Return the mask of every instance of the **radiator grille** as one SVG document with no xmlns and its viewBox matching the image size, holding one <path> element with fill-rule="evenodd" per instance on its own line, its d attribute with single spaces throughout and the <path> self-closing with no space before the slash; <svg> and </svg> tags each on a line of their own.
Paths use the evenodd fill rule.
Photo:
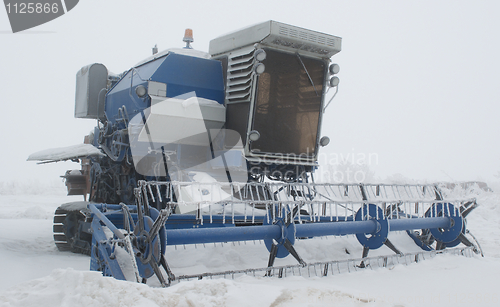
<svg viewBox="0 0 500 307">
<path fill-rule="evenodd" d="M 327 35 L 322 35 L 322 34 L 309 31 L 305 31 L 284 26 L 279 26 L 279 33 L 280 35 L 298 39 L 311 42 L 317 44 L 323 45 L 331 47 L 335 47 L 335 40 Z"/>
<path fill-rule="evenodd" d="M 237 53 L 230 54 L 228 59 L 227 78 L 226 98 L 228 102 L 249 102 L 251 98 L 252 78 L 255 63 L 254 56 L 254 48 L 243 50 Z"/>
</svg>

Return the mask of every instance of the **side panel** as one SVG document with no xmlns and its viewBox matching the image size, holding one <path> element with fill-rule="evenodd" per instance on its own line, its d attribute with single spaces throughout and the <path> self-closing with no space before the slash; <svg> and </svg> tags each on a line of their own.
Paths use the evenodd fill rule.
<svg viewBox="0 0 500 307">
<path fill-rule="evenodd" d="M 75 118 L 87 118 L 96 119 L 103 118 L 104 114 L 104 99 L 106 92 L 108 72 L 105 66 L 101 64 L 96 63 L 84 67 L 77 72 L 76 79 L 75 116 Z"/>
<path fill-rule="evenodd" d="M 221 104 L 224 104 L 224 88 L 222 68 L 220 61 L 204 59 L 172 53 L 139 66 L 130 70 L 109 92 L 106 99 L 106 113 L 107 119 L 114 124 L 122 116 L 118 109 L 125 106 L 130 119 L 134 116 L 150 106 L 150 100 L 147 95 L 142 98 L 138 97 L 135 91 L 138 86 L 148 87 L 148 81 L 160 82 L 166 84 L 166 97 L 172 98 L 193 92 L 198 97 L 214 100 Z"/>
</svg>

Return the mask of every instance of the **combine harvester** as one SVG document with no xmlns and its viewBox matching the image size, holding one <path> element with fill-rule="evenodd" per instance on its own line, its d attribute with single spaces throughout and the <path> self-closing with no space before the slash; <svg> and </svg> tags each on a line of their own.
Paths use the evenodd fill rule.
<svg viewBox="0 0 500 307">
<path fill-rule="evenodd" d="M 186 48 L 158 52 L 154 47 L 152 56 L 120 75 L 110 74 L 103 64 L 93 64 L 82 68 L 77 74 L 75 117 L 96 119 L 98 124 L 82 145 L 39 152 L 29 157 L 42 163 L 66 160 L 80 161 L 83 168 L 65 173 L 69 195 L 89 195 L 89 201 L 64 204 L 56 210 L 54 220 L 54 238 L 59 249 L 89 254 L 91 258 L 91 269 L 119 279 L 143 282 L 155 275 L 164 287 L 177 280 L 247 273 L 280 276 L 320 270 L 322 276 L 346 269 L 381 266 L 400 261 L 417 261 L 426 256 L 449 251 L 469 255 L 480 252 L 480 247 L 466 228 L 466 217 L 477 205 L 475 199 L 446 199 L 438 185 L 335 184 L 314 182 L 313 173 L 316 168 L 319 148 L 328 145 L 330 139 L 320 131 L 324 111 L 337 92 L 339 65 L 331 63 L 330 58 L 341 50 L 341 38 L 273 21 L 269 21 L 211 40 L 209 54 L 191 49 L 192 33 L 186 29 Z M 176 276 L 169 268 L 165 246 L 245 241 L 262 239 L 269 252 L 269 262 L 258 269 Z M 354 234 L 363 248 L 361 258 L 308 264 L 293 246 L 297 240 L 328 236 L 343 236 Z M 389 232 L 405 232 L 423 251 L 416 253 L 404 253 L 388 239 Z M 368 252 L 386 245 L 395 253 L 369 259 Z M 287 266 L 274 266 L 275 259 L 291 255 L 299 263 Z M 325 98 L 329 91 L 335 92 L 328 102 Z"/>
</svg>

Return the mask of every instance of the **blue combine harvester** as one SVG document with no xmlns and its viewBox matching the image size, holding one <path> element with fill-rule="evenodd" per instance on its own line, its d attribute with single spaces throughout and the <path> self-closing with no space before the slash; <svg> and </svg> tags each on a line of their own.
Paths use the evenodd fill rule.
<svg viewBox="0 0 500 307">
<path fill-rule="evenodd" d="M 57 209 L 54 219 L 54 238 L 59 249 L 89 254 L 91 258 L 91 269 L 119 279 L 142 282 L 155 275 L 164 287 L 175 280 L 219 275 L 215 273 L 176 277 L 169 268 L 166 245 L 174 245 L 263 240 L 269 252 L 269 262 L 262 270 L 267 275 L 282 275 L 292 270 L 310 266 L 293 247 L 296 240 L 324 236 L 355 235 L 364 248 L 356 267 L 369 265 L 368 251 L 386 245 L 399 257 L 405 256 L 387 237 L 390 231 L 405 231 L 422 250 L 437 253 L 461 244 L 460 253 L 481 250 L 466 228 L 465 218 L 477 205 L 475 199 L 446 199 L 438 185 L 335 184 L 314 182 L 313 174 L 317 166 L 319 147 L 328 145 L 330 139 L 321 133 L 322 114 L 337 92 L 339 66 L 329 59 L 341 50 L 341 38 L 273 21 L 269 21 L 211 40 L 209 54 L 191 49 L 192 32 L 188 29 L 184 38 L 187 47 L 159 52 L 154 48 L 152 56 L 120 75 L 110 74 L 103 64 L 92 64 L 82 68 L 77 74 L 75 117 L 95 119 L 98 123 L 93 132 L 85 138 L 85 144 L 33 154 L 29 159 L 45 162 L 72 160 L 81 162 L 82 170 L 71 170 L 64 175 L 70 195 L 84 195 L 85 201 L 66 204 Z M 275 259 L 290 255 L 298 261 L 296 266 L 274 267 Z M 324 276 L 332 269 L 332 262 L 319 263 Z M 232 274 L 259 269 L 219 273 Z M 325 99 L 329 91 L 333 92 L 330 99 Z"/>
</svg>

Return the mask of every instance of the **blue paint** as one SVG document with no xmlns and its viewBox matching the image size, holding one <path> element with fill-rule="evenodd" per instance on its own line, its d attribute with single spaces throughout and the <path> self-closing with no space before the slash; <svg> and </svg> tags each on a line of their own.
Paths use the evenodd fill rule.
<svg viewBox="0 0 500 307">
<path fill-rule="evenodd" d="M 400 231 L 414 229 L 420 229 L 443 228 L 450 228 L 450 217 L 427 217 L 425 218 L 399 219 L 389 219 L 390 231 Z"/>
<path fill-rule="evenodd" d="M 432 235 L 439 241 L 445 243 L 451 243 L 457 239 L 462 231 L 463 225 L 463 219 L 459 214 L 457 209 L 450 203 L 439 203 L 432 206 L 425 214 L 426 217 L 448 217 L 448 221 L 452 220 L 450 227 L 439 227 L 433 228 L 429 227 Z"/>
<path fill-rule="evenodd" d="M 357 232 L 356 236 L 359 242 L 365 247 L 372 249 L 378 249 L 384 244 L 387 239 L 388 234 L 389 230 L 389 225 L 387 220 L 382 209 L 374 204 L 364 204 L 357 212 L 355 216 L 355 221 L 370 221 L 375 222 L 376 227 L 374 231 L 362 233 Z"/>
<path fill-rule="evenodd" d="M 235 226 L 232 216 L 213 215 L 211 224 L 209 216 L 203 216 L 204 223 L 194 215 L 182 215 L 174 214 L 169 217 L 164 227 L 159 231 L 159 242 L 157 236 L 153 241 L 161 250 L 161 254 L 153 254 L 154 259 L 159 263 L 159 257 L 165 254 L 167 245 L 199 244 L 210 243 L 261 240 L 272 245 L 273 239 L 286 251 L 285 255 L 277 253 L 277 257 L 284 257 L 288 255 L 288 251 L 282 245 L 286 238 L 293 244 L 296 238 L 310 238 L 319 236 L 355 234 L 362 245 L 373 249 L 379 248 L 385 241 L 389 231 L 398 231 L 416 229 L 440 229 L 440 235 L 447 236 L 453 233 L 454 239 L 448 242 L 456 241 L 455 231 L 462 231 L 462 227 L 456 227 L 450 223 L 455 217 L 445 212 L 454 212 L 454 208 L 451 204 L 437 205 L 429 210 L 425 218 L 401 219 L 386 219 L 381 208 L 372 204 L 361 207 L 356 214 L 354 220 L 352 216 L 339 218 L 339 221 L 329 221 L 329 218 L 322 218 L 320 222 L 305 222 L 299 223 L 296 218 L 294 223 L 286 223 L 284 218 L 278 218 L 275 223 L 269 223 L 267 217 L 259 217 L 252 226 Z M 113 255 L 113 246 L 108 241 L 102 228 L 102 224 L 106 225 L 119 239 L 124 237 L 119 229 L 123 229 L 123 213 L 120 205 L 90 204 L 89 207 L 93 215 L 92 229 L 93 233 L 93 239 L 91 269 L 103 271 L 104 275 L 122 279 L 126 278 Z M 140 257 L 136 257 L 141 277 L 145 278 L 150 277 L 152 273 L 150 265 L 140 263 Z M 145 217 L 146 225 L 151 224 L 159 216 L 159 212 L 153 208 L 149 208 L 151 217 Z M 245 216 L 235 216 L 234 222 L 243 222 Z M 131 213 L 134 223 L 137 223 L 137 213 Z M 131 212 L 137 210 L 136 206 L 128 206 Z M 425 250 L 427 246 L 419 245 Z M 281 216 L 286 216 L 285 210 Z M 145 226 L 147 232 L 150 226 Z M 140 236 L 135 235 L 139 241 Z"/>
<path fill-rule="evenodd" d="M 295 223 L 292 222 L 287 224 L 285 217 L 290 214 L 290 210 L 282 209 L 281 217 L 275 217 L 273 222 L 271 216 L 264 219 L 264 225 L 274 225 L 279 227 L 280 231 L 277 236 L 273 236 L 272 238 L 267 238 L 263 240 L 269 252 L 271 252 L 272 247 L 275 241 L 278 248 L 276 255 L 277 258 L 283 258 L 289 255 L 290 253 L 284 245 L 286 238 L 293 245 L 295 242 L 296 234 L 296 230 Z"/>
<path fill-rule="evenodd" d="M 167 84 L 167 97 L 171 98 L 192 92 L 198 97 L 214 100 L 221 104 L 224 104 L 225 91 L 221 61 L 193 57 L 174 53 L 170 53 L 166 55 L 131 69 L 124 75 L 106 95 L 105 112 L 108 121 L 114 124 L 118 124 L 122 129 L 127 127 L 123 124 L 116 121 L 121 117 L 117 109 L 125 105 L 130 119 L 150 106 L 150 99 L 147 94 L 144 98 L 140 98 L 136 95 L 135 90 L 137 86 L 142 85 L 147 89 L 148 85 L 148 81 L 162 82 Z"/>
<path fill-rule="evenodd" d="M 372 220 L 366 221 L 350 221 L 344 222 L 316 223 L 312 223 L 296 224 L 296 237 L 301 238 L 309 238 L 318 236 L 339 235 L 344 235 L 362 233 L 371 233 L 376 231 L 377 227 L 376 222 Z"/>
<path fill-rule="evenodd" d="M 271 239 L 278 239 L 281 235 L 281 228 L 277 225 L 267 225 L 263 226 L 252 226 L 205 228 L 177 229 L 171 229 L 167 230 L 167 245 L 197 244 L 208 243 L 226 242 L 245 241 Z"/>
</svg>

